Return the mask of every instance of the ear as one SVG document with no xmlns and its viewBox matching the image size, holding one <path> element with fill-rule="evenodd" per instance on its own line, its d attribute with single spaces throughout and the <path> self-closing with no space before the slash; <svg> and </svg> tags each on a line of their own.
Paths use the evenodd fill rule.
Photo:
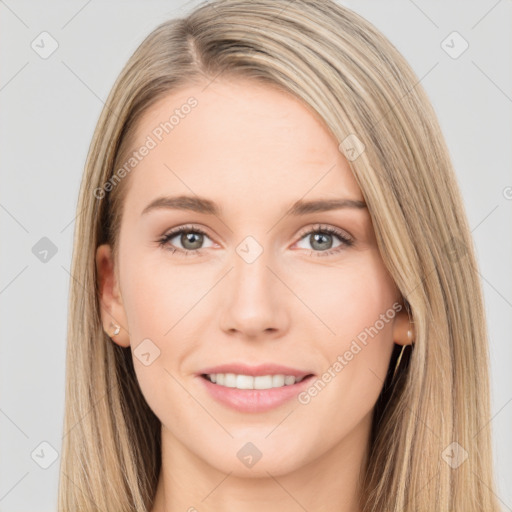
<svg viewBox="0 0 512 512">
<path fill-rule="evenodd" d="M 403 301 L 401 301 L 402 308 L 395 316 L 393 326 L 393 339 L 396 344 L 401 345 L 412 345 L 416 337 L 413 320 L 409 318 L 409 314 L 407 310 L 404 305 Z"/>
<path fill-rule="evenodd" d="M 98 287 L 100 296 L 101 316 L 103 328 L 115 343 L 123 347 L 127 347 L 130 345 L 129 334 L 126 327 L 127 326 L 126 315 L 120 293 L 110 244 L 99 245 L 96 251 L 96 267 L 98 278 Z M 111 323 L 119 325 L 120 329 L 118 334 L 114 335 L 114 328 Z"/>
</svg>

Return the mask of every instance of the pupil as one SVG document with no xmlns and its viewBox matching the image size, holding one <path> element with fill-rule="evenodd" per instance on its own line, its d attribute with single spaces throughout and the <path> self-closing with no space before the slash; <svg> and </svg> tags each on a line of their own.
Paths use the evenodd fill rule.
<svg viewBox="0 0 512 512">
<path fill-rule="evenodd" d="M 202 241 L 202 237 L 204 236 L 200 233 L 189 232 L 182 235 L 182 238 L 181 242 L 184 247 L 192 250 L 200 248 Z M 189 243 L 193 244 L 192 245 L 192 247 L 186 245 Z M 194 238 L 196 238 L 195 242 Z"/>
<path fill-rule="evenodd" d="M 312 235 L 313 237 L 313 241 L 312 246 L 314 247 L 315 243 L 319 242 L 320 246 L 319 249 L 329 249 L 332 244 L 332 240 L 328 240 L 332 236 L 321 233 L 316 233 Z M 321 238 L 327 239 L 327 242 L 322 243 Z"/>
</svg>

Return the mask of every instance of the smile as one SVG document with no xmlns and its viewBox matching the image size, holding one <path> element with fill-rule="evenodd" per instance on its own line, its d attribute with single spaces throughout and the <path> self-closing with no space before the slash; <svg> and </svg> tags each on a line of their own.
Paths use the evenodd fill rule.
<svg viewBox="0 0 512 512">
<path fill-rule="evenodd" d="M 253 376 L 240 374 L 226 373 L 219 373 L 215 374 L 206 374 L 202 376 L 217 385 L 232 388 L 236 388 L 242 390 L 252 390 L 250 389 L 263 390 L 277 388 L 285 386 L 289 386 L 302 381 L 306 377 L 297 377 L 290 375 L 279 374 L 275 375 Z"/>
<path fill-rule="evenodd" d="M 316 377 L 312 374 L 297 377 L 283 374 L 255 376 L 229 373 L 217 373 L 215 374 L 202 374 L 198 376 L 208 395 L 216 402 L 224 406 L 242 413 L 262 413 L 276 408 L 294 399 L 300 393 L 310 385 L 311 380 Z"/>
</svg>

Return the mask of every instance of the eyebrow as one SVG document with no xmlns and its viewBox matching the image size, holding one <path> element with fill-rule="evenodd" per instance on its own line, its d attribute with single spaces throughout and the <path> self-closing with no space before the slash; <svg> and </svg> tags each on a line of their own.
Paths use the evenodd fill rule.
<svg viewBox="0 0 512 512">
<path fill-rule="evenodd" d="M 159 209 L 172 209 L 193 211 L 199 213 L 221 216 L 221 209 L 216 203 L 208 199 L 196 196 L 186 196 L 182 195 L 173 197 L 169 196 L 162 196 L 155 199 L 144 208 L 141 215 L 145 215 L 151 211 Z M 320 199 L 307 201 L 301 200 L 296 201 L 288 211 L 288 215 L 299 216 L 314 213 L 346 208 L 363 209 L 367 207 L 366 202 L 358 200 L 345 198 L 343 199 Z"/>
</svg>

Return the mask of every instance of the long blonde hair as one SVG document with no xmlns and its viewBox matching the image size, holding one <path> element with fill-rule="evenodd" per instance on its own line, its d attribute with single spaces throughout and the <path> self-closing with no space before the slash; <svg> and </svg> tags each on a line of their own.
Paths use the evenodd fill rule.
<svg viewBox="0 0 512 512">
<path fill-rule="evenodd" d="M 135 376 L 130 348 L 122 348 L 111 341 L 102 328 L 94 253 L 99 244 L 110 243 L 116 251 L 123 201 L 130 178 L 126 176 L 107 193 L 97 193 L 127 159 L 138 120 L 152 104 L 178 87 L 207 82 L 224 76 L 252 78 L 294 94 L 319 117 L 345 151 L 347 141 L 358 143 L 363 152 L 349 163 L 369 208 L 382 259 L 401 292 L 416 329 L 415 347 L 402 358 L 396 380 L 387 379 L 375 408 L 369 454 L 362 479 L 361 509 L 365 512 L 475 511 L 497 512 L 489 424 L 488 343 L 482 296 L 472 240 L 448 151 L 432 107 L 417 77 L 395 47 L 371 24 L 352 11 L 329 0 L 230 0 L 205 3 L 183 18 L 169 20 L 156 27 L 135 51 L 116 81 L 98 121 L 88 155 L 78 201 L 70 291 L 64 432 L 59 490 L 59 512 L 103 511 L 150 511 L 161 465 L 160 423 L 143 398 Z M 397 359 L 393 353 L 390 370 Z"/>
</svg>

